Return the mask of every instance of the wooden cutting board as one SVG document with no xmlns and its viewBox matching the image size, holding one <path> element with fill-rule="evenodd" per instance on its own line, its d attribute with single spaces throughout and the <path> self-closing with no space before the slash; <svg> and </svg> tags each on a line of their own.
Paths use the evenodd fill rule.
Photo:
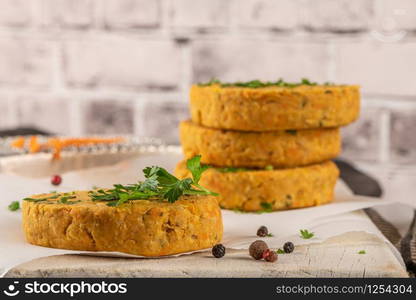
<svg viewBox="0 0 416 300">
<path fill-rule="evenodd" d="M 177 257 L 157 259 L 135 259 L 96 257 L 76 255 L 64 255 L 41 258 L 21 265 L 14 268 L 7 273 L 5 277 L 408 277 L 407 272 L 395 256 L 388 244 L 377 237 L 364 232 L 355 232 L 332 238 L 323 243 L 298 246 L 292 254 L 282 254 L 278 256 L 278 261 L 274 263 L 256 261 L 249 256 L 247 250 L 227 250 L 226 256 L 220 259 L 214 258 L 210 252 L 205 252 Z M 366 254 L 357 254 L 361 250 L 365 250 Z"/>
</svg>

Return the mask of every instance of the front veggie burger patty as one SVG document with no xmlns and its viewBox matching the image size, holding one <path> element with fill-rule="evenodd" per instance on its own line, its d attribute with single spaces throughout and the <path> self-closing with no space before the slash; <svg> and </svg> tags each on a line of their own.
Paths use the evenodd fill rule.
<svg viewBox="0 0 416 300">
<path fill-rule="evenodd" d="M 90 194 L 86 191 L 77 191 L 70 194 L 70 200 L 60 204 L 61 194 L 45 194 L 32 196 L 29 201 L 23 201 L 23 228 L 27 241 L 32 244 L 40 246 L 73 250 L 96 251 L 112 251 L 144 256 L 162 256 L 209 248 L 221 241 L 223 230 L 221 214 L 216 197 L 210 196 L 181 196 L 176 202 L 172 203 L 155 199 L 131 201 L 116 207 L 107 206 L 105 202 L 91 200 Z M 49 199 L 35 202 L 39 199 Z"/>
<path fill-rule="evenodd" d="M 209 127 L 232 130 L 249 131 L 273 131 L 278 130 L 338 127 L 349 124 L 358 118 L 360 107 L 360 99 L 359 86 L 345 85 L 298 85 L 293 87 L 269 86 L 254 88 L 229 85 L 225 86 L 215 83 L 207 85 L 193 85 L 190 92 L 190 102 L 191 118 L 194 123 Z"/>
<path fill-rule="evenodd" d="M 266 211 L 275 211 L 314 206 L 331 202 L 334 197 L 334 188 L 339 175 L 339 171 L 335 164 L 331 161 L 321 163 L 308 166 L 288 169 L 262 170 L 227 168 L 209 168 L 202 176 L 200 182 L 206 187 L 215 192 L 219 193 L 218 200 L 222 208 L 251 212 Z M 184 178 L 189 176 L 184 160 L 177 165 L 175 175 L 180 178 Z"/>
<path fill-rule="evenodd" d="M 223 130 L 209 128 L 197 125 L 190 121 L 184 121 L 180 123 L 180 139 L 185 157 L 189 158 L 199 154 L 201 155 L 201 162 L 205 164 L 227 167 L 240 167 L 263 168 L 270 165 L 275 167 L 282 168 L 293 167 L 307 165 L 324 161 L 334 158 L 340 153 L 341 147 L 340 129 L 336 128 L 328 128 L 301 130 L 284 130 L 268 132 L 250 132 Z"/>
</svg>

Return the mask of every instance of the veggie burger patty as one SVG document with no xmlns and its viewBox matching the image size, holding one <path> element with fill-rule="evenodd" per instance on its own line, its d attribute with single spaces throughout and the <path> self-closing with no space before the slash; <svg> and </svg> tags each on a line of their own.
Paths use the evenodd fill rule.
<svg viewBox="0 0 416 300">
<path fill-rule="evenodd" d="M 339 154 L 341 147 L 341 140 L 338 128 L 328 128 L 301 130 L 286 130 L 262 132 L 251 132 L 223 130 L 214 129 L 197 125 L 189 121 L 184 121 L 180 123 L 180 137 L 182 148 L 186 158 L 190 158 L 198 154 L 201 154 L 201 162 L 206 164 L 225 167 L 242 167 L 263 168 L 267 166 L 282 167 L 293 167 L 307 165 L 328 160 L 335 157 Z"/>
<path fill-rule="evenodd" d="M 95 251 L 114 251 L 143 256 L 162 256 L 208 248 L 221 241 L 223 231 L 221 213 L 216 197 L 210 196 L 197 196 L 183 195 L 176 202 L 171 203 L 157 199 L 130 201 L 116 207 L 107 206 L 105 202 L 91 200 L 90 193 L 86 191 L 78 191 L 68 194 L 45 194 L 32 196 L 29 201 L 23 201 L 23 227 L 26 238 L 29 243 L 40 246 L 74 250 Z M 71 200 L 60 201 L 64 197 Z M 36 201 L 40 199 L 48 200 Z"/>
<path fill-rule="evenodd" d="M 229 168 L 209 168 L 202 176 L 200 180 L 201 184 L 215 192 L 219 193 L 218 199 L 222 208 L 239 210 L 244 211 L 274 211 L 305 207 L 315 206 L 331 202 L 334 196 L 334 188 L 340 171 L 332 161 L 325 162 L 304 167 L 286 169 L 266 170 L 261 170 Z M 175 175 L 180 178 L 188 177 L 189 173 L 185 165 L 185 160 L 176 165 Z"/>
<path fill-rule="evenodd" d="M 359 86 L 347 85 L 306 85 L 302 84 L 292 87 L 282 86 L 246 87 L 229 85 L 225 86 L 217 83 L 212 84 L 192 85 L 190 93 L 190 100 L 191 118 L 194 123 L 209 127 L 232 130 L 251 131 L 269 131 L 289 129 L 300 129 L 337 127 L 347 125 L 358 118 L 360 106 Z"/>
</svg>

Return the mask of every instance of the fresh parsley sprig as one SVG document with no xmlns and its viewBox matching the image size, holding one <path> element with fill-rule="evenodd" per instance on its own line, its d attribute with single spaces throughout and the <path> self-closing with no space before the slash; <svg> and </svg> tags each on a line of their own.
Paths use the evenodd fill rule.
<svg viewBox="0 0 416 300">
<path fill-rule="evenodd" d="M 187 160 L 186 165 L 192 176 L 192 178 L 179 179 L 169 173 L 166 169 L 156 166 L 148 167 L 143 170 L 145 180 L 134 184 L 126 185 L 116 184 L 113 189 L 107 190 L 102 189 L 90 192 L 91 199 L 94 201 L 108 201 L 107 206 L 118 206 L 131 200 L 143 200 L 151 198 L 160 198 L 165 199 L 169 202 L 172 203 L 178 200 L 181 195 L 212 195 L 217 196 L 218 194 L 208 190 L 200 185 L 199 181 L 203 172 L 204 172 L 210 167 L 200 164 L 201 156 L 199 155 Z"/>
</svg>

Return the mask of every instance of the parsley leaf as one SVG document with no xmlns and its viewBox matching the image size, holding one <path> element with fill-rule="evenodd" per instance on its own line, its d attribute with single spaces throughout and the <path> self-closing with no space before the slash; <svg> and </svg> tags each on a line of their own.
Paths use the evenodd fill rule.
<svg viewBox="0 0 416 300">
<path fill-rule="evenodd" d="M 8 209 L 11 211 L 16 211 L 20 209 L 20 203 L 18 201 L 14 201 L 12 202 L 8 205 Z"/>
<path fill-rule="evenodd" d="M 276 252 L 278 254 L 285 254 L 284 250 L 283 250 L 279 248 Z"/>
<path fill-rule="evenodd" d="M 365 250 L 361 250 L 357 253 L 360 254 L 366 254 L 366 251 Z"/>
<path fill-rule="evenodd" d="M 181 180 L 176 179 L 176 181 L 172 184 L 166 185 L 166 186 L 162 188 L 163 194 L 163 198 L 167 199 L 169 201 L 168 202 L 172 203 L 176 201 L 179 197 L 183 195 L 185 191 L 189 191 L 191 188 L 192 183 L 192 179 L 188 178 Z"/>
<path fill-rule="evenodd" d="M 60 197 L 60 195 L 59 194 L 55 194 L 53 195 L 48 197 L 40 198 L 26 198 L 22 199 L 25 201 L 32 202 L 42 202 L 52 199 L 56 199 Z"/>
<path fill-rule="evenodd" d="M 75 196 L 65 196 L 61 197 L 58 201 L 58 203 L 65 204 L 67 204 L 69 199 L 72 199 L 77 197 Z"/>
<path fill-rule="evenodd" d="M 202 166 L 200 162 L 202 156 L 198 155 L 188 160 L 186 164 L 188 169 L 191 173 L 193 178 L 193 182 L 196 184 L 198 184 L 202 174 L 204 172 L 210 167 L 206 165 L 204 165 Z"/>
<path fill-rule="evenodd" d="M 314 235 L 314 233 L 312 232 L 310 232 L 306 229 L 302 230 L 301 228 L 300 233 L 301 234 L 300 237 L 304 239 L 309 239 L 313 237 Z"/>
<path fill-rule="evenodd" d="M 142 191 L 150 190 L 151 191 L 157 191 L 158 181 L 158 176 L 157 172 L 158 172 L 160 168 L 158 167 L 148 167 L 144 169 L 143 172 L 145 175 L 145 181 L 140 184 L 139 190 Z"/>
</svg>

